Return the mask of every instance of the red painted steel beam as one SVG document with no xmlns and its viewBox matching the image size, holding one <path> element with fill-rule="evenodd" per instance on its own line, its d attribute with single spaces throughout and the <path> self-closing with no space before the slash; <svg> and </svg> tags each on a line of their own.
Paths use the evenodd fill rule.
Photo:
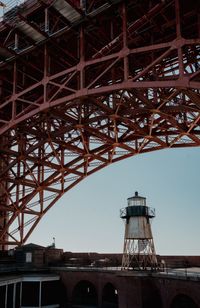
<svg viewBox="0 0 200 308">
<path fill-rule="evenodd" d="M 0 36 L 3 42 L 0 49 L 0 248 L 5 249 L 10 245 L 23 245 L 43 216 L 57 201 L 66 192 L 88 176 L 112 163 L 138 154 L 167 148 L 200 146 L 200 8 L 196 0 L 188 2 L 176 0 L 156 1 L 86 1 L 86 6 L 82 8 L 78 1 L 64 1 L 71 6 L 71 15 L 59 11 L 59 5 L 52 6 L 57 2 L 35 1 L 31 7 L 26 2 L 13 19 L 6 18 L 0 28 Z"/>
</svg>

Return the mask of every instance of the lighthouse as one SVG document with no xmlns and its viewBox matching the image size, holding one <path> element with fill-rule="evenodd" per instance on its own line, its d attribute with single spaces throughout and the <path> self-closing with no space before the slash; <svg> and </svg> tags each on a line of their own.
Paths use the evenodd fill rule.
<svg viewBox="0 0 200 308">
<path fill-rule="evenodd" d="M 150 208 L 146 204 L 146 198 L 138 195 L 136 191 L 134 196 L 127 199 L 128 203 L 127 207 L 120 210 L 120 216 L 125 222 L 125 228 L 124 245 L 122 261 L 122 269 L 140 269 L 138 270 L 157 269 L 157 260 L 155 250 L 153 237 L 151 227 L 151 222 L 155 215 L 155 209 Z"/>
</svg>

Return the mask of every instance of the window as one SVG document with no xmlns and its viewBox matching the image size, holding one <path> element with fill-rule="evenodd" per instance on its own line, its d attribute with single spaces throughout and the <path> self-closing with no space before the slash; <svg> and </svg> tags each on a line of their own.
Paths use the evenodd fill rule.
<svg viewBox="0 0 200 308">
<path fill-rule="evenodd" d="M 32 253 L 31 252 L 27 252 L 26 255 L 26 263 L 31 263 L 32 261 Z"/>
</svg>

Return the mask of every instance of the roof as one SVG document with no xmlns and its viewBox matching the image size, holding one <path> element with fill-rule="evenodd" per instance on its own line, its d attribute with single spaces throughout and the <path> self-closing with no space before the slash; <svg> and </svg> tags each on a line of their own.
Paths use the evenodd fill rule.
<svg viewBox="0 0 200 308">
<path fill-rule="evenodd" d="M 38 245 L 33 243 L 29 243 L 29 244 L 24 245 L 16 249 L 27 250 L 41 250 L 46 248 L 43 246 Z"/>
</svg>

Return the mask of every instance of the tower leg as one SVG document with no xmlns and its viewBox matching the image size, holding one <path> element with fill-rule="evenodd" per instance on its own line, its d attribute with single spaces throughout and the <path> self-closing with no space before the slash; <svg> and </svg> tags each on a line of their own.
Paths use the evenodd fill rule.
<svg viewBox="0 0 200 308">
<path fill-rule="evenodd" d="M 124 242 L 124 248 L 122 260 L 122 270 L 127 269 L 134 269 L 145 270 L 149 269 L 153 270 L 157 269 L 158 265 L 157 264 L 157 259 L 155 251 L 153 239 L 144 239 L 146 240 L 138 239 L 125 239 Z"/>
<path fill-rule="evenodd" d="M 5 230 L 7 222 L 7 213 L 3 208 L 7 205 L 8 197 L 6 193 L 7 189 L 7 185 L 6 181 L 5 176 L 1 178 L 0 179 L 0 241 L 5 243 L 8 236 L 6 235 L 1 236 L 1 232 L 4 230 Z M 0 157 L 0 175 L 6 165 L 6 157 Z M 4 251 L 9 249 L 8 248 L 7 244 L 0 244 L 0 251 Z M 1 144 L 5 145 L 5 138 L 0 138 L 0 140 Z"/>
</svg>

